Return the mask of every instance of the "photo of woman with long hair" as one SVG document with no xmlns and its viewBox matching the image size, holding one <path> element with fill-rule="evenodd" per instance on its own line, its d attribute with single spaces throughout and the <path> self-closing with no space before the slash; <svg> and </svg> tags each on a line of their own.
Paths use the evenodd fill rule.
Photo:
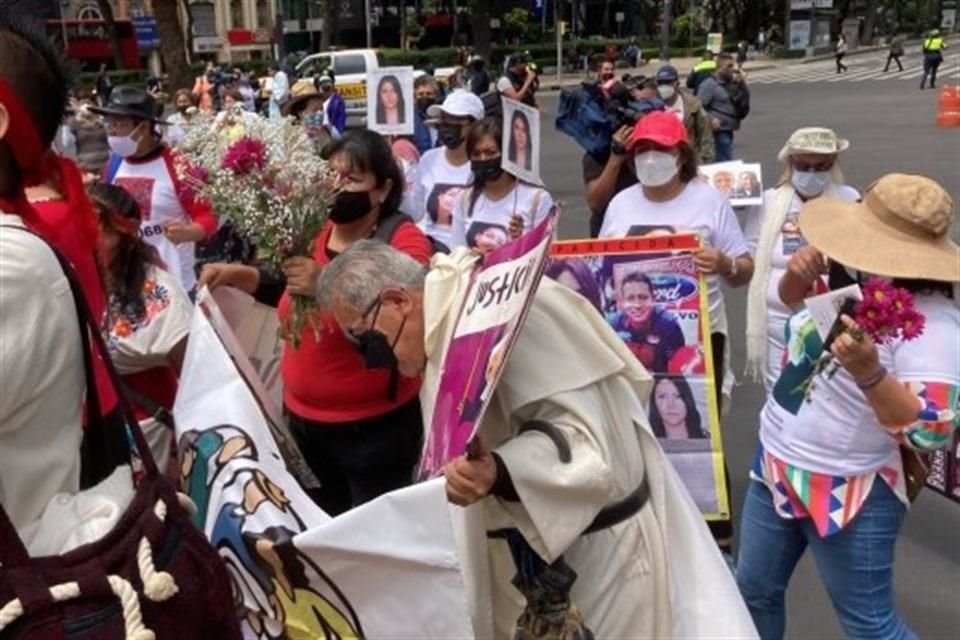
<svg viewBox="0 0 960 640">
<path fill-rule="evenodd" d="M 706 439 L 709 435 L 702 429 L 702 420 L 690 386 L 685 378 L 679 377 L 658 376 L 655 380 L 649 411 L 651 428 L 657 438 L 668 439 Z"/>
<path fill-rule="evenodd" d="M 397 77 L 393 75 L 385 75 L 380 80 L 377 91 L 377 99 L 376 120 L 377 124 L 395 125 L 405 123 L 406 107 L 401 85 Z"/>
<path fill-rule="evenodd" d="M 528 171 L 532 170 L 533 146 L 530 123 L 526 113 L 516 109 L 511 116 L 511 132 L 508 153 L 508 160 Z"/>
<path fill-rule="evenodd" d="M 547 267 L 545 275 L 583 296 L 597 311 L 602 313 L 603 305 L 600 287 L 594 274 L 586 260 L 575 258 L 557 259 L 551 260 Z"/>
</svg>

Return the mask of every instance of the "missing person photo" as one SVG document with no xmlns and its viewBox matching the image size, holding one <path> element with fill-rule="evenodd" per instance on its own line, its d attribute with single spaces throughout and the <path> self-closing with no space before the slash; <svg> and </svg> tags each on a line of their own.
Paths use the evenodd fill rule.
<svg viewBox="0 0 960 640">
<path fill-rule="evenodd" d="M 536 185 L 541 185 L 540 172 L 540 113 L 536 108 L 502 97 L 503 111 L 503 134 L 502 147 L 505 151 L 502 162 L 503 169 L 521 179 Z"/>
<path fill-rule="evenodd" d="M 388 67 L 372 71 L 367 74 L 366 88 L 367 100 L 367 128 L 383 135 L 412 135 L 414 130 L 414 121 L 413 110 L 414 104 L 413 69 L 409 67 Z"/>
</svg>

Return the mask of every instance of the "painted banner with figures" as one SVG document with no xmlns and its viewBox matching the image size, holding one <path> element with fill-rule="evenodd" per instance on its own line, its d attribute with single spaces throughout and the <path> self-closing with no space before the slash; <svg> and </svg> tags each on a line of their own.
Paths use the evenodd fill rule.
<svg viewBox="0 0 960 640">
<path fill-rule="evenodd" d="M 446 463 L 464 453 L 482 418 L 520 328 L 543 273 L 558 213 L 556 206 L 539 225 L 519 238 L 488 253 L 478 262 L 451 335 L 451 341 L 445 356 L 431 425 L 424 445 L 419 474 L 422 479 L 436 476 Z"/>
<path fill-rule="evenodd" d="M 181 484 L 198 508 L 194 520 L 226 563 L 247 635 L 263 639 L 312 638 L 344 640 L 350 638 L 471 638 L 466 595 L 443 480 L 434 480 L 391 493 L 332 519 L 311 501 L 289 471 L 270 425 L 267 391 L 248 377 L 252 369 L 215 300 L 203 289 L 195 311 L 175 406 Z"/>
<path fill-rule="evenodd" d="M 577 291 L 591 303 L 655 379 L 647 413 L 655 435 L 706 519 L 726 519 L 730 512 L 723 468 L 723 450 L 710 335 L 706 282 L 694 265 L 693 251 L 699 248 L 700 240 L 696 234 L 679 234 L 604 240 L 576 240 L 554 242 L 545 275 Z"/>
</svg>

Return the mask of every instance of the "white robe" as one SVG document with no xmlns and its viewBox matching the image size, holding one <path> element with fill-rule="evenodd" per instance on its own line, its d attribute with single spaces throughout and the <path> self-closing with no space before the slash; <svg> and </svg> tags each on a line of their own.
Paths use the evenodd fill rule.
<svg viewBox="0 0 960 640">
<path fill-rule="evenodd" d="M 652 379 L 587 301 L 568 289 L 544 278 L 479 431 L 485 445 L 495 450 L 509 469 L 520 503 L 489 497 L 466 509 L 452 507 L 471 609 L 473 627 L 478 638 L 511 637 L 525 600 L 511 583 L 515 570 L 506 541 L 486 539 L 486 531 L 516 526 L 541 557 L 550 563 L 561 554 L 578 575 L 570 595 L 597 638 L 755 638 L 756 632 L 731 575 L 694 504 L 651 434 L 643 404 L 651 389 Z M 425 286 L 425 343 L 428 361 L 421 393 L 426 426 L 430 424 L 441 365 L 473 258 L 466 250 L 435 258 Z M 640 484 L 645 471 L 650 487 L 650 501 L 637 515 L 613 527 L 587 536 L 581 534 L 603 508 L 628 496 Z M 573 460 L 561 464 L 553 441 L 537 431 L 516 435 L 521 424 L 535 418 L 555 425 L 569 441 Z"/>
</svg>

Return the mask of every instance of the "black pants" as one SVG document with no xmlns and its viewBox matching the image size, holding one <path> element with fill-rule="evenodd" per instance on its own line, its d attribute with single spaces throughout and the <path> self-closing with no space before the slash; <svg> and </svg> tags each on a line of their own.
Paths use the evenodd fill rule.
<svg viewBox="0 0 960 640">
<path fill-rule="evenodd" d="M 897 54 L 889 53 L 884 70 L 884 72 L 888 71 L 891 63 L 891 61 L 895 61 L 898 67 L 899 72 L 904 70 L 900 61 L 901 54 Z"/>
<path fill-rule="evenodd" d="M 344 423 L 321 423 L 307 420 L 295 415 L 290 415 L 291 431 L 309 466 L 319 479 L 321 487 L 307 493 L 328 515 L 335 516 L 393 490 L 410 485 L 421 453 L 423 434 L 422 414 L 419 399 L 415 399 L 386 414 L 363 420 Z"/>
<path fill-rule="evenodd" d="M 836 63 L 837 73 L 840 73 L 847 70 L 847 66 L 842 63 L 842 59 L 843 59 L 846 53 L 836 53 L 835 56 Z"/>
<path fill-rule="evenodd" d="M 935 88 L 936 78 L 938 68 L 943 58 L 939 56 L 925 56 L 923 70 L 924 68 L 923 77 L 921 83 L 921 88 L 925 88 L 926 82 L 929 76 L 930 88 Z"/>
<path fill-rule="evenodd" d="M 722 411 L 723 397 L 723 385 L 725 369 L 724 361 L 725 353 L 725 336 L 720 333 L 711 333 L 711 342 L 714 368 L 713 373 L 718 410 L 718 414 Z M 722 550 L 727 551 L 731 550 L 734 531 L 731 517 L 724 520 L 714 520 L 707 523 L 712 535 Z M 724 464 L 724 475 L 728 499 L 732 501 L 729 470 L 725 459 Z"/>
</svg>

